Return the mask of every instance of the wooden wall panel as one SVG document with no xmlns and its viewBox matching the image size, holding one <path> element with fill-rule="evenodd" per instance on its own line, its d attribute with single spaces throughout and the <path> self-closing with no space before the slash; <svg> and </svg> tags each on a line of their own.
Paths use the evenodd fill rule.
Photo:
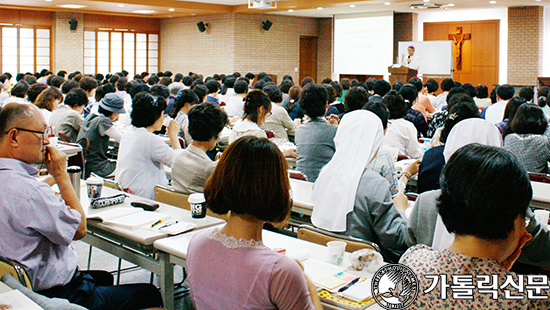
<svg viewBox="0 0 550 310">
<path fill-rule="evenodd" d="M 84 24 L 86 29 L 108 28 L 113 29 L 126 29 L 141 32 L 160 32 L 160 19 L 150 18 L 124 17 L 123 18 L 115 16 L 104 15 L 84 14 Z"/>
<path fill-rule="evenodd" d="M 498 74 L 499 20 L 488 20 L 486 21 L 443 22 L 439 23 L 424 23 L 424 41 L 437 40 L 450 40 L 449 35 L 455 35 L 457 27 L 462 27 L 463 34 L 471 34 L 471 39 L 464 41 L 462 48 L 462 66 L 461 70 L 455 70 L 453 77 L 455 81 L 476 85 L 482 83 L 487 84 L 491 89 L 491 85 L 498 83 Z M 453 53 L 455 47 L 453 45 Z"/>
<path fill-rule="evenodd" d="M 19 24 L 25 26 L 40 26 L 51 27 L 53 24 L 53 12 L 22 10 L 4 9 L 0 9 L 0 22 L 3 23 Z"/>
</svg>

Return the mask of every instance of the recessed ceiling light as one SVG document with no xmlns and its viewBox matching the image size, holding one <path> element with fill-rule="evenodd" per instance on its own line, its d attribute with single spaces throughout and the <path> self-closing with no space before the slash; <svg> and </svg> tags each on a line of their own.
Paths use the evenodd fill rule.
<svg viewBox="0 0 550 310">
<path fill-rule="evenodd" d="M 490 4 L 496 4 L 496 1 L 489 1 Z"/>
<path fill-rule="evenodd" d="M 430 0 L 423 0 L 423 2 L 430 2 Z"/>
<path fill-rule="evenodd" d="M 447 5 L 450 7 L 454 7 L 456 5 L 452 3 L 451 3 Z"/>
<path fill-rule="evenodd" d="M 52 2 L 54 0 L 44 0 L 47 2 Z"/>
<path fill-rule="evenodd" d="M 390 2 L 386 2 L 383 4 L 387 5 L 391 5 L 391 3 Z"/>
<path fill-rule="evenodd" d="M 353 5 L 349 5 L 350 8 L 354 8 L 356 6 L 352 4 Z"/>
<path fill-rule="evenodd" d="M 63 5 L 58 5 L 58 7 L 74 9 L 84 8 L 87 6 L 83 5 L 70 4 L 67 4 Z"/>
<path fill-rule="evenodd" d="M 536 2 L 540 2 L 542 0 L 535 0 Z"/>
<path fill-rule="evenodd" d="M 323 8 L 321 7 L 316 8 L 319 10 L 323 10 Z"/>
<path fill-rule="evenodd" d="M 175 9 L 173 8 L 169 8 L 170 13 L 171 12 L 175 11 Z"/>
<path fill-rule="evenodd" d="M 294 10 L 293 9 L 289 9 L 288 12 L 294 12 Z"/>
<path fill-rule="evenodd" d="M 118 7 L 122 7 L 121 8 L 125 6 L 124 4 L 119 4 Z"/>
<path fill-rule="evenodd" d="M 133 13 L 144 14 L 149 14 L 156 13 L 156 11 L 152 10 L 137 10 L 133 11 Z"/>
</svg>

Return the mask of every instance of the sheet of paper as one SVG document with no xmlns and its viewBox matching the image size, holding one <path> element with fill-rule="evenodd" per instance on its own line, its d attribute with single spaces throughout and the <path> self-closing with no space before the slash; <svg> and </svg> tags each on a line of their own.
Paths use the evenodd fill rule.
<svg viewBox="0 0 550 310">
<path fill-rule="evenodd" d="M 372 297 L 371 289 L 371 285 L 372 279 L 367 279 L 363 281 L 355 284 L 340 294 L 340 295 L 358 302 L 362 302 L 368 298 Z"/>
<path fill-rule="evenodd" d="M 11 306 L 10 310 L 44 310 L 29 298 L 19 291 L 17 290 L 13 290 L 11 291 L 0 294 L 0 306 L 7 305 Z"/>
<path fill-rule="evenodd" d="M 117 218 L 140 212 L 144 212 L 143 210 L 139 208 L 129 207 L 117 207 L 111 209 L 95 213 L 87 216 L 88 219 L 100 219 L 104 221 L 108 221 Z"/>
<path fill-rule="evenodd" d="M 329 275 L 334 275 L 341 271 L 345 269 L 344 267 L 328 263 L 314 259 L 310 258 L 301 262 L 304 268 L 306 275 L 314 282 L 325 277 Z"/>
</svg>

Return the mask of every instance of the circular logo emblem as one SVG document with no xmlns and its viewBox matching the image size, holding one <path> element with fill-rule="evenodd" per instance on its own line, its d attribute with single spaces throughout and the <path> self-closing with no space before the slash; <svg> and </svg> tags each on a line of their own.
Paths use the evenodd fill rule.
<svg viewBox="0 0 550 310">
<path fill-rule="evenodd" d="M 411 305 L 416 299 L 419 293 L 419 282 L 417 277 L 413 271 L 407 266 L 400 264 L 387 264 L 380 268 L 374 275 L 372 281 L 372 295 L 378 304 L 385 309 L 404 309 Z"/>
</svg>

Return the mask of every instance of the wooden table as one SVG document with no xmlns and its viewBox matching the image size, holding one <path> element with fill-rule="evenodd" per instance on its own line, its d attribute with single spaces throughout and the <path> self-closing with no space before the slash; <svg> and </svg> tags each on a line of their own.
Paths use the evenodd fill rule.
<svg viewBox="0 0 550 310">
<path fill-rule="evenodd" d="M 284 248 L 286 251 L 286 255 L 293 259 L 301 260 L 304 266 L 306 275 L 308 275 L 308 264 L 305 262 L 310 259 L 329 263 L 328 247 L 295 238 L 263 229 L 262 236 L 263 242 L 267 247 L 274 248 Z M 170 263 L 176 264 L 185 267 L 189 242 L 194 235 L 199 232 L 194 231 L 189 233 L 171 237 L 165 238 L 155 241 L 154 245 L 156 249 L 166 254 L 163 259 L 168 258 Z M 345 267 L 347 272 L 354 273 L 349 260 L 350 253 L 345 252 L 343 267 Z M 368 308 L 371 309 L 382 309 L 377 303 Z M 339 309 L 332 306 L 328 305 L 324 305 L 324 309 Z M 208 230 L 215 228 L 211 227 L 206 229 Z M 215 226 L 221 228 L 223 225 Z"/>
<path fill-rule="evenodd" d="M 133 230 L 103 224 L 99 221 L 90 219 L 87 223 L 88 234 L 81 240 L 89 244 L 146 269 L 158 275 L 160 280 L 162 294 L 165 308 L 169 310 L 174 310 L 173 269 L 173 265 L 168 262 L 168 259 L 163 257 L 164 253 L 158 253 L 152 244 L 157 240 L 168 237 L 168 235 L 159 231 L 141 228 Z M 198 230 L 226 222 L 217 218 L 208 216 L 203 219 L 192 219 L 190 211 L 166 204 L 159 203 L 160 207 L 154 212 L 158 212 L 171 215 L 171 220 L 175 220 L 189 222 L 194 222 L 198 226 L 193 230 Z M 86 190 L 86 185 L 82 183 L 81 190 L 81 203 L 87 215 L 91 215 L 95 213 L 122 206 L 129 207 L 132 201 L 144 201 L 151 202 L 153 201 L 130 194 L 122 204 L 99 209 L 93 209 L 89 208 L 89 201 Z M 102 192 L 102 198 L 119 194 L 122 192 L 104 186 Z"/>
</svg>

